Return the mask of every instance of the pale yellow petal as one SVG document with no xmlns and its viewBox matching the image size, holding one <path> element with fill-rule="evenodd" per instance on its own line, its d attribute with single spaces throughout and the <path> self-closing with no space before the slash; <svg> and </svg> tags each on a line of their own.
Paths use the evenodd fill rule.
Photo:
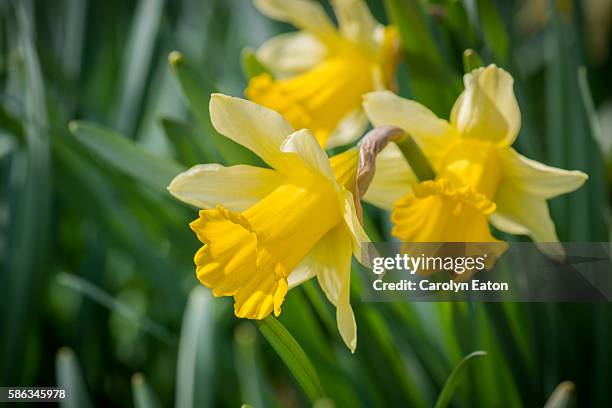
<svg viewBox="0 0 612 408">
<path fill-rule="evenodd" d="M 574 191 L 583 185 L 588 178 L 588 175 L 580 171 L 571 171 L 548 166 L 542 163 L 529 159 L 512 149 L 508 149 L 503 152 L 502 158 L 504 173 L 504 183 L 510 183 L 526 193 L 532 194 L 536 196 L 548 199 Z"/>
<path fill-rule="evenodd" d="M 353 253 L 358 261 L 367 266 L 369 261 L 365 259 L 366 253 L 362 250 L 362 246 L 367 243 L 371 242 L 364 230 L 357 215 L 353 196 L 351 192 L 345 189 L 341 194 L 343 195 L 344 215 L 344 221 L 347 227 L 350 232 L 353 246 Z"/>
<path fill-rule="evenodd" d="M 554 223 L 551 217 L 546 199 L 523 190 L 510 183 L 504 183 L 499 186 L 495 199 L 497 206 L 495 217 L 490 218 L 494 226 L 505 232 L 512 233 L 526 233 L 537 243 L 544 243 L 544 245 L 539 245 L 540 249 L 548 255 L 557 259 L 562 258 L 564 252 L 562 246 L 554 244 L 559 242 Z"/>
<path fill-rule="evenodd" d="M 354 352 L 356 345 L 356 323 L 350 303 L 350 281 L 352 244 L 350 234 L 342 224 L 327 233 L 313 249 L 312 254 L 319 284 L 331 303 L 336 306 L 336 314 L 338 329 L 346 345 Z"/>
<path fill-rule="evenodd" d="M 257 57 L 271 72 L 275 78 L 282 79 L 301 74 L 319 64 L 327 53 L 326 47 L 315 37 L 309 33 L 299 31 L 278 35 L 265 42 L 256 52 Z"/>
<path fill-rule="evenodd" d="M 418 181 L 399 149 L 395 143 L 391 143 L 376 157 L 376 173 L 366 193 L 363 198 L 363 200 L 387 211 L 391 211 L 396 201 L 410 192 L 410 186 Z"/>
<path fill-rule="evenodd" d="M 394 125 L 402 129 L 413 137 L 430 160 L 434 161 L 448 145 L 450 140 L 454 135 L 454 131 L 447 121 L 439 118 L 427 108 L 417 102 L 402 98 L 389 91 L 371 92 L 365 95 L 363 105 L 367 115 L 374 126 Z"/>
<path fill-rule="evenodd" d="M 376 35 L 383 28 L 373 17 L 365 1 L 361 0 L 333 0 L 332 3 L 338 22 L 340 31 L 342 35 L 350 40 L 375 52 L 379 45 Z"/>
<path fill-rule="evenodd" d="M 249 149 L 255 153 L 272 167 L 286 174 L 290 172 L 292 165 L 292 159 L 280 151 L 280 147 L 287 137 L 294 132 L 293 128 L 281 115 L 274 111 L 263 107 L 250 101 L 221 94 L 212 94 L 210 102 L 210 113 L 212 124 L 218 132 Z"/>
<path fill-rule="evenodd" d="M 282 145 L 281 150 L 286 153 L 294 153 L 298 155 L 300 160 L 310 172 L 317 173 L 325 177 L 335 185 L 336 183 L 335 177 L 326 154 L 319 145 L 314 135 L 307 129 L 302 129 L 290 135 Z M 298 170 L 296 167 L 294 171 Z"/>
<path fill-rule="evenodd" d="M 363 136 L 364 132 L 368 125 L 368 120 L 363 109 L 359 108 L 350 113 L 343 118 L 329 137 L 326 147 L 328 149 L 340 146 L 343 146 L 353 142 L 362 136 Z"/>
<path fill-rule="evenodd" d="M 242 211 L 254 204 L 277 187 L 282 182 L 283 178 L 279 173 L 273 170 L 243 165 L 227 167 L 217 164 L 201 164 L 193 167 L 187 171 L 180 174 L 174 178 L 168 188 L 169 192 L 178 199 L 201 209 L 212 208 L 219 204 L 233 211 Z"/>
<path fill-rule="evenodd" d="M 300 285 L 306 281 L 316 276 L 315 258 L 313 257 L 312 252 L 306 255 L 300 264 L 292 271 L 287 279 L 289 290 Z"/>
<path fill-rule="evenodd" d="M 337 36 L 337 30 L 333 23 L 329 18 L 322 6 L 318 2 L 310 0 L 254 0 L 256 6 L 261 12 L 274 19 L 290 23 L 298 28 L 306 31 L 322 39 L 332 38 Z"/>
<path fill-rule="evenodd" d="M 464 76 L 464 82 L 465 90 L 460 96 L 453 107 L 451 115 L 451 122 L 461 136 L 466 137 L 489 140 L 504 146 L 510 146 L 518 134 L 521 122 L 521 113 L 513 89 L 513 78 L 508 72 L 492 64 L 485 68 L 479 68 Z"/>
</svg>

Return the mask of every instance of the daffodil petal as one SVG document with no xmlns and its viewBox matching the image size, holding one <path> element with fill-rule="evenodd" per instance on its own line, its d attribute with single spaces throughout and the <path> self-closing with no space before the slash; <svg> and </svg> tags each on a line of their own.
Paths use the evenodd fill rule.
<svg viewBox="0 0 612 408">
<path fill-rule="evenodd" d="M 255 153 L 272 167 L 286 174 L 292 169 L 292 159 L 281 152 L 280 148 L 287 136 L 294 132 L 293 128 L 281 115 L 274 111 L 263 107 L 250 101 L 221 94 L 212 94 L 210 102 L 210 113 L 212 124 L 218 132 L 249 149 Z"/>
<path fill-rule="evenodd" d="M 274 77 L 279 79 L 288 78 L 305 72 L 320 63 L 327 53 L 326 47 L 314 36 L 309 33 L 299 31 L 278 35 L 265 42 L 256 52 L 257 58 L 270 70 Z"/>
<path fill-rule="evenodd" d="M 288 153 L 296 153 L 309 170 L 322 175 L 327 178 L 335 184 L 335 177 L 326 154 L 319 145 L 314 135 L 307 129 L 302 129 L 288 136 L 281 148 L 282 151 Z"/>
<path fill-rule="evenodd" d="M 343 211 L 345 224 L 350 232 L 353 246 L 353 252 L 357 260 L 361 263 L 367 266 L 369 261 L 364 257 L 365 255 L 362 251 L 362 245 L 371 242 L 359 221 L 356 211 L 353 195 L 350 191 L 345 190 L 340 193 L 343 194 L 343 201 L 344 207 Z"/>
<path fill-rule="evenodd" d="M 490 219 L 493 225 L 504 232 L 513 233 L 526 233 L 537 243 L 542 243 L 546 245 L 538 245 L 542 252 L 556 259 L 562 258 L 564 253 L 562 246 L 554 244 L 559 242 L 554 223 L 550 216 L 548 205 L 545 198 L 527 192 L 510 183 L 503 183 L 498 189 L 495 199 L 497 206 L 495 216 Z"/>
<path fill-rule="evenodd" d="M 376 40 L 376 33 L 383 29 L 383 28 L 373 17 L 366 3 L 362 0 L 333 0 L 332 5 L 339 24 L 339 30 L 343 36 L 360 45 L 365 46 L 374 51 L 378 48 L 378 44 Z"/>
<path fill-rule="evenodd" d="M 334 172 L 335 177 L 338 183 L 348 189 L 349 191 L 354 192 L 356 184 L 356 175 L 358 167 L 359 155 L 359 150 L 356 146 L 352 148 L 348 149 L 341 153 L 330 157 L 330 164 Z"/>
<path fill-rule="evenodd" d="M 315 1 L 303 0 L 255 0 L 255 5 L 261 12 L 274 19 L 290 23 L 300 29 L 307 31 L 316 36 L 323 39 L 329 38 L 337 35 L 337 30 L 321 5 Z"/>
<path fill-rule="evenodd" d="M 513 89 L 513 78 L 508 72 L 492 64 L 485 68 L 479 68 L 464 76 L 465 91 L 460 95 L 452 109 L 451 116 L 451 122 L 456 128 L 459 134 L 465 137 L 490 140 L 505 146 L 510 146 L 518 134 L 521 122 L 521 113 Z"/>
<path fill-rule="evenodd" d="M 328 149 L 349 144 L 362 136 L 368 125 L 368 120 L 363 109 L 359 108 L 350 113 L 343 118 L 329 137 L 326 146 Z"/>
<path fill-rule="evenodd" d="M 313 256 L 311 251 L 302 261 L 290 274 L 287 279 L 289 290 L 300 285 L 306 281 L 316 276 L 316 261 Z"/>
<path fill-rule="evenodd" d="M 449 138 L 454 135 L 453 129 L 447 121 L 439 118 L 427 108 L 417 102 L 402 98 L 389 91 L 380 91 L 365 94 L 363 105 L 367 115 L 374 126 L 392 125 L 399 127 L 416 139 L 420 147 L 428 157 L 436 158 L 449 142 Z"/>
<path fill-rule="evenodd" d="M 391 143 L 376 157 L 376 170 L 375 175 L 368 189 L 363 198 L 363 200 L 387 211 L 391 211 L 396 201 L 410 192 L 410 186 L 418 182 L 418 180 L 407 163 L 398 147 L 395 143 Z"/>
<path fill-rule="evenodd" d="M 529 159 L 512 149 L 506 149 L 501 157 L 503 162 L 504 172 L 504 182 L 513 184 L 518 188 L 527 193 L 548 199 L 574 191 L 583 185 L 588 178 L 588 175 L 580 171 L 571 171 L 548 166 L 542 163 Z"/>
<path fill-rule="evenodd" d="M 213 208 L 219 204 L 233 211 L 242 211 L 254 204 L 277 187 L 282 182 L 283 178 L 279 173 L 273 170 L 244 165 L 239 165 L 228 167 L 217 164 L 202 164 L 197 165 L 178 175 L 174 178 L 168 188 L 169 192 L 178 199 L 201 209 Z"/>
<path fill-rule="evenodd" d="M 330 302 L 336 306 L 337 325 L 340 333 L 346 345 L 354 352 L 356 345 L 356 323 L 350 303 L 350 280 L 352 244 L 350 234 L 344 226 L 340 225 L 328 232 L 313 249 L 312 254 L 315 264 L 317 280 Z"/>
</svg>

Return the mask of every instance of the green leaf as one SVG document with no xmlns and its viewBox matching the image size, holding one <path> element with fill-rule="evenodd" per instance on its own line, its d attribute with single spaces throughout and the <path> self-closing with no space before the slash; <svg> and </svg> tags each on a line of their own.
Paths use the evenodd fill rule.
<svg viewBox="0 0 612 408">
<path fill-rule="evenodd" d="M 38 318 L 41 286 L 40 281 L 47 266 L 51 184 L 51 173 L 45 87 L 38 55 L 36 51 L 36 39 L 33 24 L 35 11 L 25 2 L 1 3 L 8 10 L 14 7 L 14 14 L 7 29 L 13 33 L 13 43 L 9 45 L 19 57 L 7 65 L 7 77 L 14 87 L 22 118 L 21 126 L 9 123 L 18 136 L 21 128 L 23 132 L 23 147 L 14 152 L 8 166 L 3 168 L 9 170 L 6 202 L 0 203 L 3 210 L 10 215 L 5 227 L 7 232 L 6 247 L 7 258 L 0 261 L 2 270 L 0 288 L 0 296 L 3 300 L 3 317 L 0 321 L 0 330 L 3 334 L 0 338 L 0 382 L 6 384 L 17 382 L 27 367 L 23 364 L 26 349 L 23 343 L 32 324 Z M 7 15 L 13 15 L 11 10 Z"/>
<path fill-rule="evenodd" d="M 210 95 L 216 91 L 214 86 L 201 78 L 197 71 L 185 57 L 177 51 L 174 51 L 169 54 L 169 62 L 175 74 L 178 79 L 184 94 L 188 101 L 192 110 L 205 134 L 216 148 L 227 164 L 231 165 L 236 164 L 261 164 L 261 160 L 249 150 L 218 133 L 212 125 L 209 113 L 209 107 Z"/>
<path fill-rule="evenodd" d="M 215 390 L 214 338 L 216 330 L 214 318 L 214 305 L 212 297 L 207 289 L 198 285 L 192 289 L 183 317 L 177 362 L 176 387 L 175 408 L 208 407 L 213 405 Z"/>
<path fill-rule="evenodd" d="M 257 331 L 250 322 L 243 322 L 236 327 L 234 337 L 234 359 L 236 368 L 236 372 L 240 387 L 241 400 L 255 407 L 268 407 L 273 406 L 270 400 L 269 391 L 266 387 L 265 376 L 264 371 L 260 368 L 257 352 Z"/>
<path fill-rule="evenodd" d="M 58 350 L 56 357 L 56 374 L 58 387 L 65 389 L 67 394 L 67 398 L 59 403 L 64 408 L 83 408 L 92 407 L 91 401 L 85 380 L 80 369 L 77 359 L 72 349 L 65 347 Z"/>
<path fill-rule="evenodd" d="M 82 294 L 88 297 L 108 309 L 117 313 L 138 326 L 144 331 L 148 333 L 169 345 L 175 344 L 176 339 L 174 335 L 153 320 L 136 312 L 125 303 L 115 298 L 100 288 L 80 277 L 69 273 L 60 273 L 57 277 L 58 283 Z"/>
<path fill-rule="evenodd" d="M 476 351 L 465 356 L 453 370 L 446 382 L 441 392 L 435 405 L 435 408 L 443 408 L 447 407 L 451 400 L 455 390 L 463 377 L 466 375 L 466 369 L 473 360 L 477 357 L 488 355 L 485 351 Z"/>
<path fill-rule="evenodd" d="M 478 9 L 482 26 L 483 35 L 485 42 L 487 45 L 500 61 L 504 62 L 508 60 L 509 42 L 509 38 L 499 13 L 493 1 L 487 0 L 478 0 Z"/>
<path fill-rule="evenodd" d="M 564 408 L 569 407 L 572 400 L 575 390 L 575 386 L 573 382 L 569 381 L 564 381 L 557 386 L 545 404 L 544 408 Z"/>
<path fill-rule="evenodd" d="M 161 22 L 164 5 L 164 0 L 139 0 L 136 7 L 123 59 L 120 83 L 120 94 L 117 106 L 116 126 L 119 131 L 131 135 L 134 131 L 138 122 L 139 114 L 145 91 L 145 87 L 154 51 L 157 34 Z"/>
<path fill-rule="evenodd" d="M 272 316 L 265 317 L 265 319 L 258 321 L 259 330 L 281 358 L 300 386 L 312 404 L 324 397 L 324 391 L 313 365 L 301 347 L 297 342 L 278 320 Z"/>
<path fill-rule="evenodd" d="M 269 70 L 258 59 L 254 50 L 248 47 L 244 47 L 241 53 L 241 66 L 244 76 L 248 80 L 256 76 L 261 74 L 266 73 L 270 74 Z"/>
<path fill-rule="evenodd" d="M 132 378 L 131 385 L 132 383 L 132 389 L 134 405 L 137 408 L 155 408 L 162 407 L 157 397 L 146 380 L 143 374 L 137 372 Z"/>
<path fill-rule="evenodd" d="M 414 95 L 406 95 L 417 99 L 439 116 L 445 115 L 461 89 L 460 77 L 449 68 L 449 64 L 446 62 L 439 46 L 430 30 L 431 25 L 420 1 L 416 0 L 385 0 L 386 10 L 392 23 L 398 29 L 410 78 L 410 84 Z"/>
<path fill-rule="evenodd" d="M 202 135 L 198 135 L 196 130 L 190 125 L 181 121 L 171 118 L 165 117 L 161 119 L 161 123 L 168 138 L 175 148 L 179 159 L 183 164 L 190 166 L 200 163 L 209 163 L 221 160 L 217 153 L 202 141 Z"/>
<path fill-rule="evenodd" d="M 185 170 L 183 166 L 170 159 L 159 158 L 152 155 L 120 134 L 97 125 L 84 122 L 78 122 L 72 121 L 69 127 L 71 132 L 82 145 L 95 155 L 114 168 L 161 192 L 165 190 L 172 179 L 179 173 Z"/>
</svg>

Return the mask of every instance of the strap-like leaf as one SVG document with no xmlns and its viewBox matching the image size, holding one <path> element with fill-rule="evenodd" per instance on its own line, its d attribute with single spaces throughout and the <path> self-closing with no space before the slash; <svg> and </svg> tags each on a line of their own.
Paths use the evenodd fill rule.
<svg viewBox="0 0 612 408">
<path fill-rule="evenodd" d="M 268 317 L 258 322 L 259 329 L 266 339 L 281 358 L 302 388 L 309 400 L 313 403 L 324 397 L 324 391 L 313 365 L 301 347 L 293 337 L 278 320 L 271 316 Z"/>
</svg>

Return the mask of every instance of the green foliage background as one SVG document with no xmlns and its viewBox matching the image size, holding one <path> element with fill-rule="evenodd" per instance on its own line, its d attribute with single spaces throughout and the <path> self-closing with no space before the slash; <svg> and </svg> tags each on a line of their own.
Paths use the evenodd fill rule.
<svg viewBox="0 0 612 408">
<path fill-rule="evenodd" d="M 338 339 L 333 310 L 313 281 L 289 293 L 280 321 L 270 320 L 260 326 L 234 317 L 229 299 L 212 299 L 207 289 L 197 285 L 192 258 L 199 244 L 187 226 L 197 212 L 173 200 L 164 189 L 173 176 L 194 163 L 252 163 L 252 156 L 216 135 L 209 122 L 207 108 L 211 90 L 240 96 L 246 83 L 241 69 L 241 50 L 291 28 L 260 16 L 248 0 L 105 0 L 0 0 L 0 386 L 68 386 L 75 406 L 141 406 L 301 406 L 325 396 L 317 405 L 356 406 L 505 406 L 563 406 L 572 399 L 579 406 L 611 406 L 612 357 L 611 348 L 612 307 L 606 304 L 361 303 L 356 275 L 352 294 L 360 342 L 353 356 Z M 610 161 L 610 117 L 599 115 L 612 100 L 610 55 L 593 60 L 589 53 L 588 25 L 599 24 L 601 34 L 610 33 L 602 21 L 592 22 L 583 10 L 593 1 L 541 1 L 546 17 L 526 32 L 520 18 L 525 2 L 481 0 L 388 0 L 368 2 L 380 22 L 393 21 L 401 31 L 405 56 L 399 72 L 400 93 L 428 105 L 445 118 L 461 88 L 462 52 L 468 48 L 512 72 L 524 122 L 516 147 L 527 156 L 558 167 L 584 170 L 591 178 L 577 193 L 554 200 L 550 206 L 562 241 L 609 241 Z M 366 206 L 367 228 L 373 240 L 389 239 L 388 215 Z"/>
</svg>

